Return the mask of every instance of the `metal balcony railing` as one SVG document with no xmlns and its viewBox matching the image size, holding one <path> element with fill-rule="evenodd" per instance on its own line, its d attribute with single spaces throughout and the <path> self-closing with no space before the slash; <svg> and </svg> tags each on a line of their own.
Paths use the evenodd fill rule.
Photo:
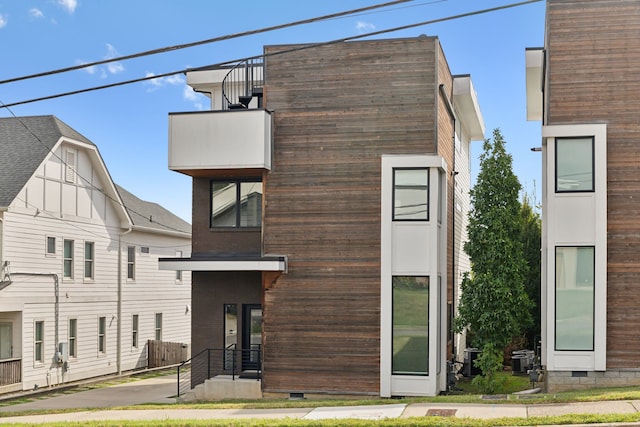
<svg viewBox="0 0 640 427">
<path fill-rule="evenodd" d="M 254 58 L 237 63 L 231 68 L 225 77 L 222 82 L 222 106 L 223 110 L 238 109 L 248 109 L 252 100 L 256 98 L 256 108 L 262 108 L 262 90 L 264 82 L 264 64 L 262 58 Z"/>
</svg>

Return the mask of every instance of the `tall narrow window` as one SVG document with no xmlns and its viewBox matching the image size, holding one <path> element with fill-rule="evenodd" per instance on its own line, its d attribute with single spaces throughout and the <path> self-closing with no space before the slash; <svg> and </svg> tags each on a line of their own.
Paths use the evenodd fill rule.
<svg viewBox="0 0 640 427">
<path fill-rule="evenodd" d="M 138 348 L 138 324 L 139 318 L 137 314 L 133 314 L 135 315 L 132 315 L 132 347 L 137 348 Z"/>
<path fill-rule="evenodd" d="M 594 347 L 594 321 L 595 289 L 594 285 L 595 271 L 595 247 L 556 247 L 555 310 L 555 349 L 571 351 L 592 351 Z"/>
<path fill-rule="evenodd" d="M 7 359 L 13 357 L 13 352 L 12 329 L 12 323 L 8 322 L 0 322 L 0 359 Z"/>
<path fill-rule="evenodd" d="M 47 236 L 46 249 L 46 254 L 49 255 L 55 255 L 56 253 L 56 238 L 51 236 Z"/>
<path fill-rule="evenodd" d="M 429 221 L 428 199 L 429 195 L 429 168 L 399 168 L 393 170 L 393 221 Z"/>
<path fill-rule="evenodd" d="M 69 357 L 73 357 L 73 358 L 77 357 L 77 319 L 69 319 L 68 343 L 68 347 Z"/>
<path fill-rule="evenodd" d="M 155 340 L 160 341 L 162 340 L 162 313 L 156 313 L 155 316 Z"/>
<path fill-rule="evenodd" d="M 34 361 L 40 363 L 44 362 L 44 321 L 36 321 L 34 325 Z"/>
<path fill-rule="evenodd" d="M 180 270 L 176 270 L 176 281 L 182 281 L 182 271 Z M 177 250 L 175 255 L 177 259 L 178 258 L 182 258 L 183 254 L 183 252 L 179 250 Z"/>
<path fill-rule="evenodd" d="M 127 253 L 127 278 L 132 280 L 135 279 L 135 246 L 128 246 Z"/>
<path fill-rule="evenodd" d="M 98 352 L 101 353 L 105 353 L 106 351 L 106 317 L 99 317 L 98 322 Z"/>
<path fill-rule="evenodd" d="M 212 181 L 211 186 L 211 227 L 226 227 L 239 228 L 260 227 L 262 220 L 262 203 L 263 185 L 261 181 L 257 180 L 235 180 L 231 181 Z"/>
<path fill-rule="evenodd" d="M 594 191 L 594 137 L 572 137 L 570 138 L 556 138 L 555 144 L 556 152 L 556 192 L 587 192 Z"/>
<path fill-rule="evenodd" d="M 63 255 L 64 259 L 63 278 L 73 278 L 74 262 L 74 241 L 64 239 L 64 251 Z"/>
<path fill-rule="evenodd" d="M 429 277 L 394 276 L 392 282 L 392 373 L 408 375 L 428 375 L 429 359 Z"/>
<path fill-rule="evenodd" d="M 84 255 L 85 255 L 84 266 L 84 278 L 93 279 L 94 277 L 94 249 L 95 247 L 94 242 L 85 242 Z"/>
</svg>

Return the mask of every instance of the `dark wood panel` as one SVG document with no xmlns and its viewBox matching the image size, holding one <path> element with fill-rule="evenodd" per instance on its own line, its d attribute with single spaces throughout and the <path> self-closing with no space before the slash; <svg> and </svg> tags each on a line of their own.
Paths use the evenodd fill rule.
<svg viewBox="0 0 640 427">
<path fill-rule="evenodd" d="M 633 334 L 640 326 L 640 318 L 635 309 L 640 303 L 640 295 L 637 291 L 640 275 L 640 146 L 640 2 L 633 0 L 611 1 L 565 1 L 548 0 L 548 98 L 546 107 L 549 124 L 590 123 L 608 123 L 607 145 L 608 205 L 607 364 L 608 368 L 637 368 L 640 351 L 640 340 Z"/>
<path fill-rule="evenodd" d="M 274 149 L 273 168 L 266 178 L 264 246 L 267 253 L 289 255 L 289 273 L 281 276 L 273 287 L 265 292 L 264 321 L 264 391 L 362 393 L 377 394 L 379 390 L 380 314 L 380 222 L 381 156 L 385 154 L 435 154 L 442 135 L 441 149 L 445 152 L 453 139 L 449 128 L 436 130 L 439 66 L 443 59 L 436 37 L 344 43 L 267 58 L 265 106 L 274 111 Z M 267 52 L 286 49 L 278 46 L 267 48 Z M 451 85 L 448 68 L 442 72 Z"/>
</svg>

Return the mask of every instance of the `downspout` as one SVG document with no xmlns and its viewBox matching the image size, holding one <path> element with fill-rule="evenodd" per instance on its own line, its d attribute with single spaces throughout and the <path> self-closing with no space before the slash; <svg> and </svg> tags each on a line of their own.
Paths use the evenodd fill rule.
<svg viewBox="0 0 640 427">
<path fill-rule="evenodd" d="M 42 273 L 20 272 L 7 273 L 9 277 L 14 276 L 52 277 L 54 282 L 54 295 L 55 299 L 54 308 L 54 346 L 55 344 L 54 354 L 58 353 L 59 345 L 59 281 L 58 274 L 54 273 Z M 9 285 L 13 282 L 9 279 Z"/>
<path fill-rule="evenodd" d="M 456 263 L 455 240 L 456 219 L 455 208 L 455 200 L 456 180 L 455 178 L 458 173 L 456 170 L 456 150 L 455 143 L 457 118 L 451 102 L 448 97 L 445 89 L 444 84 L 440 84 L 439 89 L 451 118 L 453 126 L 452 145 L 452 169 L 451 173 L 452 177 L 452 202 L 451 211 L 452 235 L 451 233 L 452 243 L 452 247 L 451 251 L 452 257 L 451 263 L 452 277 L 452 316 L 455 316 L 456 298 L 456 284 L 455 267 Z M 452 348 L 453 362 L 455 363 L 457 354 L 456 350 L 456 340 L 454 335 L 452 342 Z M 453 329 L 453 324 L 451 326 Z"/>
<path fill-rule="evenodd" d="M 117 268 L 118 270 L 117 277 L 117 346 L 116 357 L 117 375 L 122 374 L 122 369 L 121 365 L 122 361 L 122 237 L 132 231 L 133 227 L 129 226 L 127 230 L 118 235 L 118 255 Z"/>
</svg>

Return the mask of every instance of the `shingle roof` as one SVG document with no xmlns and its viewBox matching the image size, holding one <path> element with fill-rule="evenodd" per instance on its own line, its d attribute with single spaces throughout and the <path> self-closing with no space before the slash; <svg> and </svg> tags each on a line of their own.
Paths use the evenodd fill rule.
<svg viewBox="0 0 640 427">
<path fill-rule="evenodd" d="M 61 137 L 71 139 L 95 146 L 91 141 L 73 129 L 53 115 L 35 116 L 0 118 L 0 207 L 8 207 L 12 202 L 53 148 Z M 191 225 L 158 204 L 141 200 L 123 188 L 116 185 L 119 194 L 132 220 L 134 225 L 164 231 L 191 233 Z"/>
<path fill-rule="evenodd" d="M 88 139 L 52 115 L 36 116 L 0 118 L 0 207 L 8 207 L 61 137 L 65 137 L 94 145 Z"/>
<path fill-rule="evenodd" d="M 191 233 L 191 225 L 166 209 L 157 203 L 143 201 L 120 186 L 116 185 L 119 194 L 135 226 L 150 228 L 161 231 L 165 231 Z"/>
</svg>

